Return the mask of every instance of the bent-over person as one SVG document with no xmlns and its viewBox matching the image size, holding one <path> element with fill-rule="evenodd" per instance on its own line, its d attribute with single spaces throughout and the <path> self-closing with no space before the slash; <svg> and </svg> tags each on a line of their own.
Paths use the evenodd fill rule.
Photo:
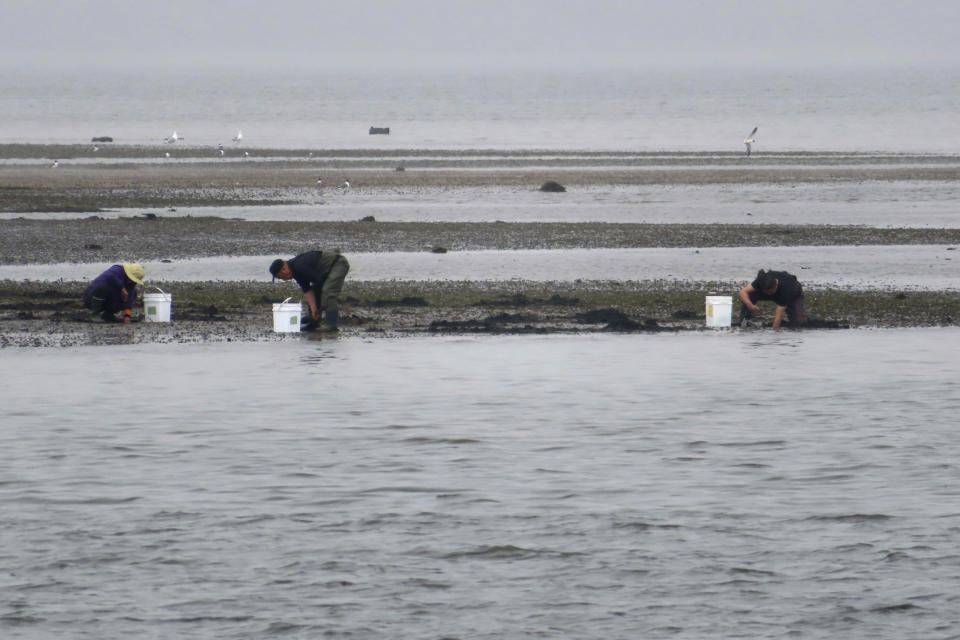
<svg viewBox="0 0 960 640">
<path fill-rule="evenodd" d="M 757 302 L 766 300 L 773 301 L 776 306 L 772 327 L 779 331 L 785 314 L 791 326 L 801 326 L 807 323 L 809 319 L 804 309 L 802 287 L 795 276 L 785 271 L 765 271 L 761 269 L 754 280 L 739 291 L 739 297 L 742 303 L 740 318 L 740 326 L 747 326 L 752 317 L 760 312 Z"/>
<path fill-rule="evenodd" d="M 84 293 L 83 305 L 95 315 L 99 314 L 105 322 L 117 322 L 116 313 L 122 311 L 122 321 L 126 324 L 131 323 L 131 310 L 137 298 L 136 285 L 144 285 L 145 269 L 138 263 L 123 263 L 110 267 L 93 280 Z"/>
<path fill-rule="evenodd" d="M 322 313 L 323 321 L 322 331 L 334 332 L 338 331 L 339 310 L 338 301 L 345 279 L 350 267 L 346 258 L 336 250 L 316 250 L 300 254 L 289 260 L 275 259 L 269 268 L 271 275 L 282 280 L 295 280 L 303 292 L 311 313 L 311 320 L 304 328 L 308 330 L 316 329 L 320 323 Z"/>
</svg>

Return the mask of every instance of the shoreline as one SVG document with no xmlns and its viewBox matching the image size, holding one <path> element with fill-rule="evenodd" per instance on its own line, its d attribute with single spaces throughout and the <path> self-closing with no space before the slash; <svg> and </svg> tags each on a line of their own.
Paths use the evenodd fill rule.
<svg viewBox="0 0 960 640">
<path fill-rule="evenodd" d="M 548 156 L 581 160 L 593 158 L 619 158 L 632 161 L 645 158 L 657 163 L 674 160 L 685 163 L 699 159 L 729 158 L 734 160 L 746 157 L 742 150 L 718 149 L 688 150 L 614 150 L 609 149 L 533 147 L 521 148 L 475 147 L 471 148 L 447 147 L 295 147 L 237 144 L 223 144 L 226 157 L 236 157 L 245 150 L 265 158 L 297 158 L 319 160 L 338 158 L 440 158 L 461 159 L 490 158 L 498 160 L 505 158 L 521 159 Z M 206 144 L 174 143 L 136 144 L 117 141 L 103 142 L 91 140 L 87 142 L 64 143 L 0 142 L 0 160 L 60 158 L 88 158 L 94 155 L 103 158 L 154 158 L 167 152 L 178 151 L 186 157 L 209 159 L 217 146 Z M 960 155 L 955 153 L 876 150 L 839 151 L 835 150 L 795 150 L 775 151 L 756 151 L 748 157 L 761 162 L 806 159 L 821 164 L 824 160 L 865 159 L 895 163 L 919 161 L 945 163 L 960 163 Z"/>
<path fill-rule="evenodd" d="M 348 277 L 341 303 L 341 332 L 335 336 L 302 333 L 306 338 L 365 337 L 392 337 L 463 334 L 553 334 L 613 332 L 642 333 L 714 330 L 705 328 L 704 294 L 715 291 L 736 291 L 743 283 L 721 282 L 668 283 L 647 281 L 511 282 L 458 282 L 436 281 L 375 282 L 351 281 Z M 173 297 L 171 323 L 108 324 L 94 319 L 82 307 L 81 298 L 87 282 L 0 282 L 0 347 L 60 347 L 109 344 L 232 342 L 271 341 L 298 334 L 275 334 L 272 329 L 272 304 L 288 296 L 299 299 L 299 289 L 288 284 L 238 282 L 160 283 Z M 826 322 L 805 330 L 852 328 L 897 328 L 955 326 L 960 320 L 960 291 L 856 291 L 814 288 L 805 293 L 807 311 Z M 769 303 L 754 329 L 768 328 L 773 309 Z M 736 324 L 740 303 L 734 299 L 732 319 Z M 134 307 L 135 317 L 144 315 L 142 302 Z"/>
</svg>

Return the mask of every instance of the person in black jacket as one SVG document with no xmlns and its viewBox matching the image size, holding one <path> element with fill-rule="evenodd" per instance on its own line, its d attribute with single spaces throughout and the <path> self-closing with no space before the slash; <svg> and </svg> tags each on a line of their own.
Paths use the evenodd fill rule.
<svg viewBox="0 0 960 640">
<path fill-rule="evenodd" d="M 271 275 L 282 280 L 295 280 L 302 290 L 311 312 L 311 319 L 305 326 L 305 330 L 313 330 L 319 326 L 322 312 L 324 321 L 321 330 L 331 332 L 338 332 L 338 320 L 339 316 L 338 301 L 345 279 L 350 267 L 346 258 L 337 251 L 317 250 L 300 254 L 289 260 L 275 259 L 269 267 Z"/>
<path fill-rule="evenodd" d="M 808 323 L 809 319 L 804 309 L 802 287 L 795 276 L 785 271 L 765 271 L 761 269 L 754 280 L 739 291 L 739 297 L 742 303 L 740 318 L 740 326 L 747 326 L 754 314 L 760 313 L 760 309 L 757 305 L 758 301 L 766 300 L 773 301 L 776 307 L 772 328 L 779 331 L 786 313 L 791 326 L 801 326 Z"/>
</svg>

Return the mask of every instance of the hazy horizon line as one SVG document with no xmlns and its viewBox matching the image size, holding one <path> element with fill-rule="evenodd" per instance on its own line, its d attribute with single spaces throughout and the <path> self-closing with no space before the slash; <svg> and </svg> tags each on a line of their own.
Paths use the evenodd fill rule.
<svg viewBox="0 0 960 640">
<path fill-rule="evenodd" d="M 404 74 L 428 74 L 461 73 L 472 75 L 533 74 L 540 73 L 565 74 L 590 73 L 667 73 L 724 72 L 761 73 L 821 72 L 825 74 L 840 72 L 904 72 L 914 70 L 945 71 L 960 70 L 960 61 L 934 60 L 902 60 L 893 62 L 874 60 L 841 60 L 825 66 L 822 62 L 754 60 L 750 64 L 719 60 L 691 62 L 621 62 L 583 61 L 578 64 L 551 64 L 536 60 L 508 64 L 495 62 L 470 60 L 461 62 L 448 60 L 413 63 L 379 63 L 375 61 L 361 61 L 333 64 L 316 61 L 281 62 L 273 61 L 247 61 L 224 63 L 205 60 L 201 63 L 189 60 L 169 61 L 140 60 L 132 61 L 128 58 L 113 60 L 35 60 L 30 64 L 9 60 L 0 60 L 0 72 L 39 73 L 155 73 L 159 74 L 194 73 L 223 73 L 233 75 L 273 73 L 281 75 L 304 73 L 322 73 L 329 76 L 344 73 L 370 75 L 381 73 Z"/>
</svg>

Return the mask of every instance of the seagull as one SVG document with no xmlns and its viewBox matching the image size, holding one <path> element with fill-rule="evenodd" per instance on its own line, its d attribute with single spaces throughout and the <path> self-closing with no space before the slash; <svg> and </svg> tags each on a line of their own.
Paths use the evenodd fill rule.
<svg viewBox="0 0 960 640">
<path fill-rule="evenodd" d="M 59 165 L 59 161 L 55 159 L 50 167 L 51 168 L 57 168 Z"/>
<path fill-rule="evenodd" d="M 341 184 L 339 188 L 344 191 L 348 190 L 351 186 L 349 180 L 345 179 L 343 183 Z"/>
<path fill-rule="evenodd" d="M 747 156 L 751 155 L 752 145 L 756 141 L 754 137 L 758 130 L 758 126 L 756 126 L 747 137 L 744 141 Z"/>
<path fill-rule="evenodd" d="M 165 152 L 165 156 L 166 158 L 170 158 L 170 154 L 169 152 Z"/>
<path fill-rule="evenodd" d="M 244 151 L 244 157 L 247 158 L 249 157 L 249 153 L 248 151 Z"/>
<path fill-rule="evenodd" d="M 98 146 L 94 145 L 91 149 L 90 151 L 92 152 L 96 152 L 99 150 Z"/>
<path fill-rule="evenodd" d="M 224 157 L 225 153 L 225 152 L 221 143 L 218 147 L 217 155 L 220 157 Z"/>
<path fill-rule="evenodd" d="M 164 139 L 168 143 L 175 143 L 184 139 L 183 137 L 179 137 L 176 131 L 173 131 L 173 132 L 170 137 Z"/>
<path fill-rule="evenodd" d="M 316 185 L 318 189 L 322 189 L 323 187 L 323 182 L 322 178 L 318 178 L 316 182 Z"/>
<path fill-rule="evenodd" d="M 239 129 L 237 134 L 233 139 L 234 142 L 241 142 L 243 137 L 242 132 L 243 131 Z"/>
</svg>

